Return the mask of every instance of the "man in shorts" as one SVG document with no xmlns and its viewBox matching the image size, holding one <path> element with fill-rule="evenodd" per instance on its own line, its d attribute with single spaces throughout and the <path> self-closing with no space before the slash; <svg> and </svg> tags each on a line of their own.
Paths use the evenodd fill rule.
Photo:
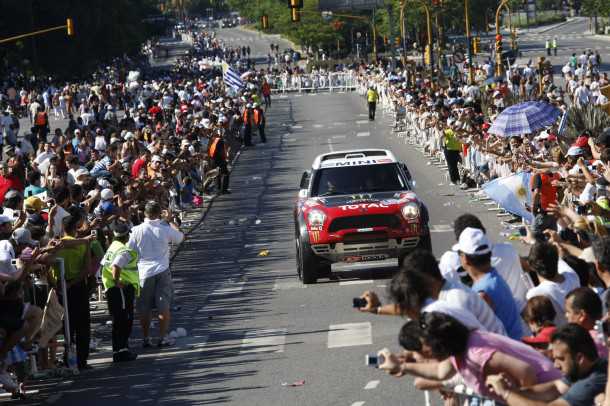
<svg viewBox="0 0 610 406">
<path fill-rule="evenodd" d="M 149 335 L 151 317 L 153 306 L 158 310 L 160 323 L 160 337 L 158 347 L 166 347 L 173 344 L 168 335 L 170 320 L 170 308 L 172 293 L 172 282 L 169 267 L 170 243 L 177 244 L 183 240 L 184 236 L 168 211 L 162 213 L 160 205 L 154 201 L 149 201 L 145 207 L 145 222 L 133 228 L 127 246 L 138 254 L 138 261 L 137 265 L 141 289 L 137 303 L 137 307 L 143 332 L 143 348 L 151 347 L 151 341 Z"/>
</svg>

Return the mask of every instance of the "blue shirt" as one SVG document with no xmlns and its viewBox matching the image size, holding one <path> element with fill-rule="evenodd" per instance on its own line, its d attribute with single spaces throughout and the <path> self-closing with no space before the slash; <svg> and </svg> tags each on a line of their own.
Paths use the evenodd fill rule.
<svg viewBox="0 0 610 406">
<path fill-rule="evenodd" d="M 476 292 L 483 292 L 492 300 L 492 308 L 498 318 L 502 322 L 509 337 L 520 341 L 523 336 L 522 325 L 519 311 L 514 298 L 509 287 L 503 279 L 493 267 L 492 270 L 477 281 L 472 286 L 472 290 Z"/>
</svg>

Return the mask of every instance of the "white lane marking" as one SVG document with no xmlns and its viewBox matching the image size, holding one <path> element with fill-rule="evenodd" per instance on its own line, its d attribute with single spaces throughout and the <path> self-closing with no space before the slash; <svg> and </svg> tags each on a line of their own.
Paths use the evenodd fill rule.
<svg viewBox="0 0 610 406">
<path fill-rule="evenodd" d="M 365 385 L 364 390 L 369 390 L 374 389 L 379 385 L 380 381 L 378 380 L 372 380 Z"/>
<path fill-rule="evenodd" d="M 332 126 L 342 126 L 346 124 L 343 122 L 334 122 L 333 121 Z"/>
<path fill-rule="evenodd" d="M 315 124 L 314 123 L 313 128 L 324 128 L 324 125 L 320 124 Z"/>
<path fill-rule="evenodd" d="M 450 225 L 442 224 L 438 224 L 440 225 L 432 225 L 430 228 L 430 232 L 442 233 L 443 232 L 453 232 L 453 227 Z"/>
<path fill-rule="evenodd" d="M 359 132 L 355 134 L 357 135 L 355 136 L 360 137 L 366 137 L 370 136 L 370 132 Z"/>
<path fill-rule="evenodd" d="M 361 113 L 357 115 L 360 117 L 368 117 L 368 114 L 365 113 Z"/>
<path fill-rule="evenodd" d="M 304 127 L 301 125 L 292 125 L 291 128 L 294 129 L 301 129 Z"/>
<path fill-rule="evenodd" d="M 219 295 L 232 294 L 239 293 L 243 290 L 245 283 L 244 281 L 241 281 L 234 284 L 228 286 L 228 287 L 216 289 L 212 292 L 209 294 L 213 296 L 215 295 Z"/>
<path fill-rule="evenodd" d="M 327 142 L 330 152 L 334 152 L 334 150 L 331 139 L 329 139 L 331 138 L 327 139 Z"/>
<path fill-rule="evenodd" d="M 279 98 L 286 98 L 289 96 L 285 95 L 280 95 Z"/>
<path fill-rule="evenodd" d="M 259 247 L 267 247 L 273 244 L 271 243 L 255 243 L 253 244 L 246 244 L 245 243 L 244 248 Z"/>
<path fill-rule="evenodd" d="M 359 402 L 355 402 L 350 405 L 352 406 L 362 406 L 366 403 L 363 401 L 357 401 Z"/>
<path fill-rule="evenodd" d="M 339 282 L 339 286 L 357 285 L 360 284 L 371 284 L 375 281 L 371 280 L 351 280 L 349 281 L 343 281 Z"/>
<path fill-rule="evenodd" d="M 245 334 L 241 347 L 240 354 L 248 354 L 266 352 L 271 352 L 280 353 L 284 352 L 285 341 L 286 339 L 286 329 L 261 329 L 263 330 L 250 331 Z"/>
<path fill-rule="evenodd" d="M 372 344 L 372 328 L 370 322 L 365 322 L 363 323 L 350 323 L 331 325 L 329 326 L 329 330 L 327 344 L 327 348 L 337 348 L 353 346 L 368 345 Z"/>
<path fill-rule="evenodd" d="M 276 280 L 273 289 L 275 291 L 280 290 L 299 289 L 307 288 L 307 285 L 302 284 L 300 281 L 286 281 Z"/>
<path fill-rule="evenodd" d="M 346 135 L 333 135 L 332 138 L 335 139 L 342 139 L 346 138 Z"/>
<path fill-rule="evenodd" d="M 358 125 L 369 123 L 369 120 L 357 120 L 356 123 Z"/>
</svg>

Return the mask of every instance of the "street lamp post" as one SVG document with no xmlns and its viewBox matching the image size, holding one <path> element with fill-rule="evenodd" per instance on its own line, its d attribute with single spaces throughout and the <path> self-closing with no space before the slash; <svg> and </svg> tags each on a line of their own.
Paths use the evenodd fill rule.
<svg viewBox="0 0 610 406">
<path fill-rule="evenodd" d="M 469 4 L 468 0 L 464 0 L 465 22 L 467 41 L 468 50 L 467 54 L 468 60 L 468 80 L 469 84 L 474 84 L 474 75 L 472 63 L 472 39 L 470 30 L 469 9 Z"/>
</svg>

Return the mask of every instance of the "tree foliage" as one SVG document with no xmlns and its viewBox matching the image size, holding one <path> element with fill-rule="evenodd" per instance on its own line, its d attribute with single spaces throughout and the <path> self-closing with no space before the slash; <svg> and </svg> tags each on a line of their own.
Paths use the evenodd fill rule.
<svg viewBox="0 0 610 406">
<path fill-rule="evenodd" d="M 153 33 L 151 27 L 143 22 L 143 18 L 160 13 L 154 0 L 52 0 L 5 0 L 0 2 L 0 34 L 2 38 L 42 29 L 66 24 L 66 18 L 71 17 L 74 22 L 75 36 L 68 37 L 64 29 L 4 45 L 0 50 L 4 68 L 22 65 L 33 73 L 51 72 L 63 76 L 84 72 L 97 65 L 114 57 L 135 52 L 146 38 Z"/>
</svg>

